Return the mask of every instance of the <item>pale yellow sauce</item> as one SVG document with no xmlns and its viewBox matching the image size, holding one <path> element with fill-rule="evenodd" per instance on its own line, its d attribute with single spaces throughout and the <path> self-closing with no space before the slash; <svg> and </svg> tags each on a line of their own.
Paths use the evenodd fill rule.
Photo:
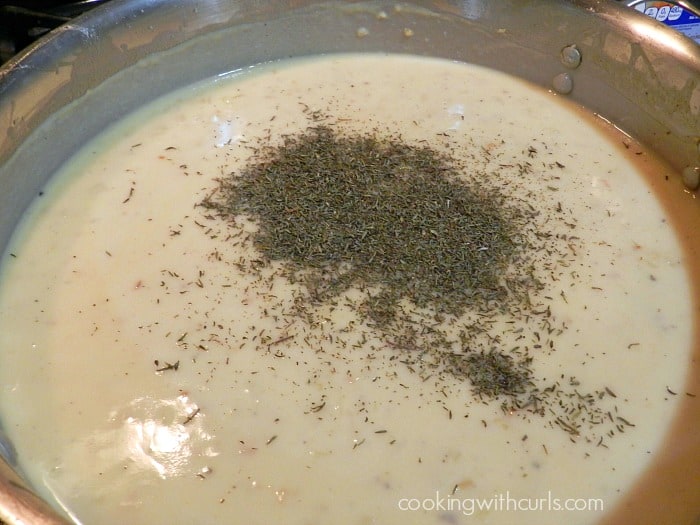
<svg viewBox="0 0 700 525">
<path fill-rule="evenodd" d="M 0 294 L 0 414 L 23 468 L 39 490 L 81 523 L 391 524 L 396 523 L 594 523 L 626 492 L 659 448 L 677 402 L 666 390 L 682 392 L 692 340 L 691 305 L 682 251 L 666 216 L 634 164 L 610 133 L 554 97 L 491 70 L 410 56 L 333 56 L 262 66 L 173 95 L 130 118 L 89 145 L 60 174 L 28 214 L 5 259 Z M 322 112 L 332 125 L 360 132 L 375 128 L 401 134 L 406 140 L 453 146 L 514 193 L 549 212 L 558 203 L 576 225 L 576 251 L 543 292 L 557 322 L 556 351 L 537 354 L 532 366 L 541 381 L 577 379 L 580 392 L 613 391 L 599 406 L 635 424 L 611 436 L 594 428 L 576 440 L 545 418 L 503 414 L 498 404 L 475 401 L 468 383 L 455 379 L 427 379 L 396 362 L 396 350 L 372 351 L 372 335 L 350 311 L 316 312 L 319 322 L 310 326 L 291 314 L 295 289 L 279 279 L 264 283 L 233 263 L 256 258 L 249 245 L 225 240 L 232 230 L 196 205 L 216 187 L 215 179 L 241 168 L 252 151 L 247 145 L 268 133 L 272 142 L 309 126 L 309 110 Z M 579 511 L 549 511 L 553 499 L 576 498 Z M 503 318 L 491 330 L 512 347 L 513 330 Z M 491 510 L 470 510 L 477 497 L 491 502 Z M 517 163 L 532 162 L 533 173 L 519 173 Z M 369 332 L 370 342 L 351 347 Z M 514 506 L 546 509 L 514 512 Z M 178 362 L 177 370 L 157 370 Z"/>
</svg>

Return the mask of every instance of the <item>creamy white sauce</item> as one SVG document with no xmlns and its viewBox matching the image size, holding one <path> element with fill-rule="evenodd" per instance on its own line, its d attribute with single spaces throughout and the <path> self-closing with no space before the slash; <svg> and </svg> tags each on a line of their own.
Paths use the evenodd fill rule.
<svg viewBox="0 0 700 525">
<path fill-rule="evenodd" d="M 0 412 L 4 427 L 17 448 L 20 464 L 39 490 L 81 523 L 421 523 L 594 523 L 625 494 L 661 444 L 677 401 L 666 390 L 682 391 L 692 340 L 691 301 L 682 251 L 667 218 L 632 159 L 589 118 L 547 94 L 494 71 L 414 56 L 335 56 L 266 65 L 175 94 L 127 119 L 89 145 L 58 175 L 28 213 L 5 258 L 0 293 Z M 245 165 L 257 137 L 269 135 L 272 142 L 309 126 L 309 110 L 322 112 L 332 125 L 360 132 L 375 128 L 401 134 L 405 140 L 460 147 L 463 155 L 519 197 L 544 208 L 543 221 L 558 203 L 575 228 L 575 252 L 543 292 L 556 320 L 556 351 L 535 353 L 533 368 L 542 385 L 575 378 L 579 392 L 613 390 L 617 397 L 603 396 L 598 406 L 635 424 L 609 437 L 607 423 L 574 440 L 546 417 L 503 414 L 497 402 L 481 403 L 459 379 L 427 379 L 397 362 L 395 350 L 373 351 L 368 343 L 349 349 L 367 329 L 348 311 L 331 312 L 312 327 L 291 315 L 294 288 L 278 279 L 270 286 L 235 266 L 236 260 L 256 257 L 249 245 L 224 240 L 232 230 L 197 206 L 221 177 Z M 554 498 L 596 499 L 586 511 L 547 511 Z M 504 318 L 493 329 L 509 348 L 516 337 Z M 470 502 L 480 497 L 500 507 L 470 512 Z M 522 173 L 517 164 L 534 165 L 533 173 Z M 516 505 L 546 510 L 512 510 Z"/>
</svg>

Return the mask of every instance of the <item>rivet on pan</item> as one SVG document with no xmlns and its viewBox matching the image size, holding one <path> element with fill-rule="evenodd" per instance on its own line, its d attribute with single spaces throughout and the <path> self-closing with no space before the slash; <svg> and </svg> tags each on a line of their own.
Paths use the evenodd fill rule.
<svg viewBox="0 0 700 525">
<path fill-rule="evenodd" d="M 694 191 L 700 188 L 700 166 L 686 166 L 682 171 L 682 180 L 685 185 L 689 190 Z"/>
<path fill-rule="evenodd" d="M 569 68 L 574 69 L 580 65 L 582 60 L 582 56 L 580 51 L 575 44 L 564 47 L 561 51 L 561 61 L 563 65 Z"/>
<path fill-rule="evenodd" d="M 554 77 L 552 84 L 555 91 L 561 94 L 568 94 L 572 91 L 573 87 L 573 79 L 569 73 L 561 73 Z"/>
</svg>

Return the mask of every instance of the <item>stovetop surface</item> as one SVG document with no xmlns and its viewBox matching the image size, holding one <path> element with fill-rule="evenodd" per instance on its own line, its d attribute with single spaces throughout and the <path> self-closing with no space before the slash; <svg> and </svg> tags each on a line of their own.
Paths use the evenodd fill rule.
<svg viewBox="0 0 700 525">
<path fill-rule="evenodd" d="M 79 15 L 111 0 L 0 0 L 0 64 L 4 63 L 16 54 L 49 31 Z"/>
</svg>

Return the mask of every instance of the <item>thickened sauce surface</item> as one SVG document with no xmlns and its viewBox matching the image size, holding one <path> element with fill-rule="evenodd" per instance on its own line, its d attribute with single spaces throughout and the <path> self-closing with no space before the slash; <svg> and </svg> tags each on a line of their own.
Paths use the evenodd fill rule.
<svg viewBox="0 0 700 525">
<path fill-rule="evenodd" d="M 680 405 L 689 402 L 688 372 L 694 343 L 695 288 L 690 284 L 688 255 L 665 201 L 674 188 L 679 216 L 692 217 L 694 203 L 631 141 L 546 93 L 496 72 L 464 64 L 408 56 L 340 55 L 262 65 L 166 97 L 106 131 L 64 167 L 29 211 L 6 254 L 0 286 L 0 411 L 5 431 L 16 446 L 20 465 L 39 491 L 81 524 L 212 523 L 359 524 L 382 523 L 587 524 L 599 522 L 631 489 L 664 444 Z M 346 136 L 392 137 L 414 146 L 426 145 L 457 160 L 468 183 L 492 189 L 531 214 L 524 234 L 537 249 L 526 255 L 541 286 L 530 289 L 531 307 L 503 313 L 438 315 L 402 301 L 405 325 L 418 318 L 416 336 L 407 343 L 361 315 L 363 300 L 374 291 L 351 286 L 329 302 L 311 302 L 301 282 L 290 283 L 280 271 L 283 261 L 263 261 L 253 241 L 260 228 L 253 216 L 224 219 L 203 205 L 223 181 L 255 162 L 262 146 L 279 148 L 283 141 L 321 124 Z M 442 336 L 461 352 L 498 351 L 527 363 L 530 381 L 525 397 L 536 391 L 539 405 L 514 405 L 512 396 L 476 395 L 474 381 L 449 371 L 434 349 Z"/>
</svg>

